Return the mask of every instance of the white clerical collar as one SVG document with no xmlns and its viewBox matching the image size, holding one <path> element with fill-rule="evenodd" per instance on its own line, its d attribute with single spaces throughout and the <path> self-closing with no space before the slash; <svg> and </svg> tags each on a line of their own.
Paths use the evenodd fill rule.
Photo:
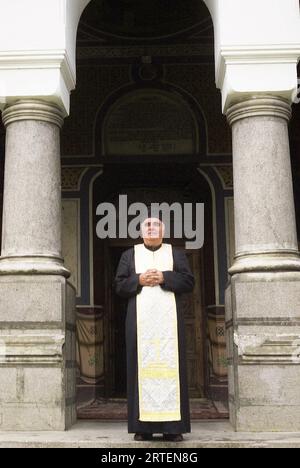
<svg viewBox="0 0 300 468">
<path fill-rule="evenodd" d="M 160 249 L 162 245 L 162 242 L 161 244 L 157 246 L 153 246 L 147 245 L 144 243 L 144 245 L 147 249 L 152 251 L 156 251 Z"/>
</svg>

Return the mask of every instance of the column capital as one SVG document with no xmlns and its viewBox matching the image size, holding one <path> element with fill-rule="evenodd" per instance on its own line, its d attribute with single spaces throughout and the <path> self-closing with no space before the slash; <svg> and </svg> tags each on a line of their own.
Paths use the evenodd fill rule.
<svg viewBox="0 0 300 468">
<path fill-rule="evenodd" d="M 21 100 L 17 101 L 13 104 L 8 106 L 3 110 L 2 115 L 2 119 L 6 128 L 10 124 L 17 121 L 33 120 L 38 121 L 42 121 L 56 125 L 60 128 L 62 127 L 64 121 L 63 112 L 57 105 L 53 103 L 40 100 L 30 99 L 26 100 Z"/>
<path fill-rule="evenodd" d="M 283 98 L 270 95 L 258 95 L 251 98 L 233 105 L 234 106 L 229 107 L 226 113 L 227 118 L 228 122 L 231 126 L 237 121 L 245 118 L 254 117 L 264 116 L 277 117 L 289 121 L 291 117 L 292 112 L 290 103 Z"/>
</svg>

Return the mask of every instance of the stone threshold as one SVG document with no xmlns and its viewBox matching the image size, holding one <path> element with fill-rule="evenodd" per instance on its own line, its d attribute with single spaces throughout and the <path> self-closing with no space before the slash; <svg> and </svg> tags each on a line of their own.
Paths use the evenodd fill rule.
<svg viewBox="0 0 300 468">
<path fill-rule="evenodd" d="M 0 432 L 0 448 L 105 448 L 109 449 L 120 448 L 151 448 L 155 449 L 164 448 L 235 448 L 300 448 L 300 433 L 235 433 L 228 421 L 210 421 L 192 422 L 192 434 L 186 434 L 184 442 L 175 444 L 162 441 L 158 436 L 153 442 L 133 442 L 133 435 L 127 433 L 127 426 L 125 422 L 79 421 L 67 432 Z"/>
<path fill-rule="evenodd" d="M 100 421 L 110 420 L 121 421 L 127 421 L 127 399 L 112 399 L 98 398 L 77 406 L 77 417 L 81 420 L 88 420 L 92 419 Z M 198 399 L 192 398 L 194 399 L 190 399 L 190 412 L 191 420 L 222 420 L 229 419 L 228 405 L 221 401 L 214 401 L 206 398 Z"/>
</svg>

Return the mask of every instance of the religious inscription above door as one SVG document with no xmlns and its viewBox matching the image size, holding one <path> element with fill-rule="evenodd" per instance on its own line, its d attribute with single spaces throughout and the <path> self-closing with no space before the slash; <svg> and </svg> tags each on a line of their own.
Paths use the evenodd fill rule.
<svg viewBox="0 0 300 468">
<path fill-rule="evenodd" d="M 104 153 L 108 155 L 168 155 L 177 154 L 188 155 L 197 153 L 198 147 L 198 137 L 195 117 L 186 103 L 176 95 L 155 90 L 141 90 L 129 94 L 119 100 L 111 109 L 104 123 L 103 133 Z"/>
</svg>

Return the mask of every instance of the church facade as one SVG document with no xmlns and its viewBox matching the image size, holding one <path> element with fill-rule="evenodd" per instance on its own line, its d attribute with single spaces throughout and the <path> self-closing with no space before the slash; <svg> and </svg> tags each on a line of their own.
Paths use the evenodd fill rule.
<svg viewBox="0 0 300 468">
<path fill-rule="evenodd" d="M 96 234 L 98 204 L 108 202 L 117 207 L 120 195 L 126 195 L 129 203 L 205 203 L 205 237 L 203 249 L 185 250 L 196 281 L 193 293 L 182 296 L 187 340 L 187 359 L 192 418 L 229 418 L 236 431 L 300 431 L 300 262 L 298 242 L 300 223 L 300 113 L 298 105 L 298 62 L 300 55 L 300 21 L 298 0 L 204 0 L 175 0 L 171 2 L 126 0 L 0 0 L 0 103 L 3 117 L 0 126 L 0 197 L 2 229 L 0 267 L 0 430 L 66 430 L 79 418 L 109 419 L 126 417 L 125 322 L 126 302 L 114 294 L 113 280 L 121 254 L 137 242 L 129 238 L 99 239 Z M 171 239 L 171 243 L 184 250 L 184 239 Z"/>
</svg>

